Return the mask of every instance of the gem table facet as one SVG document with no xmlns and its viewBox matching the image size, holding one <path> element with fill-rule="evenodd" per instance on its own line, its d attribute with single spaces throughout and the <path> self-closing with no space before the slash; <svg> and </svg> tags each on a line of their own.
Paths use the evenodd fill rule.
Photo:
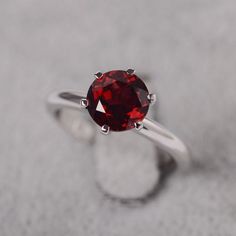
<svg viewBox="0 0 236 236">
<path fill-rule="evenodd" d="M 87 108 L 91 116 L 96 123 L 101 127 L 105 125 L 109 127 L 111 131 L 122 131 L 131 129 L 135 127 L 135 123 L 142 121 L 145 117 L 149 109 L 150 102 L 148 98 L 149 93 L 147 88 L 143 81 L 134 74 L 119 70 L 113 70 L 115 71 L 110 71 L 103 74 L 94 81 L 89 89 L 87 96 L 88 104 Z"/>
</svg>

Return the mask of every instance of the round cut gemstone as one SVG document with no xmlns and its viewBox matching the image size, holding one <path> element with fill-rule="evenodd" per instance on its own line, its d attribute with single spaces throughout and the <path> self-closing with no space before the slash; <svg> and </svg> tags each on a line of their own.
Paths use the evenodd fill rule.
<svg viewBox="0 0 236 236">
<path fill-rule="evenodd" d="M 131 129 L 135 127 L 135 123 L 143 120 L 147 113 L 149 108 L 150 103 L 148 99 L 148 90 L 146 86 L 142 80 L 135 75 L 125 71 L 115 70 L 114 71 L 106 72 L 100 77 L 95 80 L 89 89 L 87 96 L 88 104 L 89 104 L 87 108 L 91 116 L 96 123 L 101 126 L 105 125 L 109 126 L 111 131 L 122 131 Z"/>
</svg>

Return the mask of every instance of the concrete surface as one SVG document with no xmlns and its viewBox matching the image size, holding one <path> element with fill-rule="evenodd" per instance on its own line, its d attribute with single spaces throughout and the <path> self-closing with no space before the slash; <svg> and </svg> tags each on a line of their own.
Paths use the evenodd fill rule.
<svg viewBox="0 0 236 236">
<path fill-rule="evenodd" d="M 236 235 L 236 94 L 236 33 L 235 29 L 236 15 L 236 4 L 234 0 L 216 0 L 112 1 L 69 0 L 65 1 L 45 0 L 1 0 L 0 5 L 0 115 L 1 126 L 0 133 L 0 236 L 7 236 L 66 236 L 134 236 L 138 235 L 157 236 L 232 236 Z M 106 198 L 95 186 L 92 161 L 93 150 L 87 145 L 77 143 L 60 129 L 47 114 L 44 104 L 45 98 L 51 91 L 64 88 L 72 88 L 86 91 L 92 80 L 92 73 L 98 70 L 105 71 L 111 69 L 132 67 L 153 79 L 153 92 L 158 91 L 159 102 L 158 113 L 159 120 L 184 140 L 191 148 L 197 164 L 190 176 L 186 177 L 176 173 L 166 184 L 158 196 L 144 205 L 136 206 L 123 205 Z"/>
</svg>

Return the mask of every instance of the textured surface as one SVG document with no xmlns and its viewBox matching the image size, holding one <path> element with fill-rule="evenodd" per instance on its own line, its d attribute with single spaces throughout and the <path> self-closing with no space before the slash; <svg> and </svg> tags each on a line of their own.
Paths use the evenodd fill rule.
<svg viewBox="0 0 236 236">
<path fill-rule="evenodd" d="M 0 136 L 0 236 L 21 235 L 72 236 L 76 235 L 91 236 L 134 236 L 138 235 L 153 236 L 172 236 L 176 235 L 197 236 L 234 236 L 236 232 L 236 124 L 236 97 L 235 93 L 236 81 L 236 35 L 235 31 L 236 11 L 236 4 L 234 0 L 214 0 L 114 1 L 69 0 L 65 1 L 47 0 L 0 1 L 0 119 L 1 123 Z M 73 88 L 86 91 L 92 80 L 91 74 L 99 70 L 121 69 L 131 67 L 153 79 L 153 92 L 158 90 L 159 104 L 158 114 L 160 121 L 177 134 L 190 146 L 198 164 L 187 179 L 177 173 L 170 179 L 157 197 L 143 206 L 131 207 L 114 202 L 105 198 L 95 186 L 92 165 L 93 150 L 86 145 L 78 144 L 54 124 L 45 111 L 44 101 L 47 94 L 53 90 L 65 88 Z"/>
</svg>

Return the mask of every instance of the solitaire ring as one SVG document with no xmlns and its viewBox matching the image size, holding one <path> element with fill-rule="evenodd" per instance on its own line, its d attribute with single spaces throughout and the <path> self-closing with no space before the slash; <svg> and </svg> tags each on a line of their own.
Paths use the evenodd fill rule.
<svg viewBox="0 0 236 236">
<path fill-rule="evenodd" d="M 95 75 L 95 79 L 86 94 L 69 90 L 61 91 L 51 94 L 48 99 L 48 107 L 53 116 L 68 130 L 78 139 L 93 142 L 97 128 L 100 129 L 101 133 L 109 137 L 109 133 L 119 133 L 125 136 L 128 131 L 133 131 L 151 141 L 157 149 L 167 154 L 176 162 L 178 169 L 185 170 L 189 168 L 190 161 L 190 157 L 188 149 L 184 143 L 177 137 L 157 122 L 151 119 L 146 117 L 151 105 L 155 104 L 157 98 L 155 94 L 149 92 L 147 87 L 143 81 L 138 77 L 133 69 L 126 70 L 115 70 L 104 73 L 98 71 Z M 140 196 L 132 195 L 133 198 Z M 73 112 L 76 112 L 76 117 Z"/>
</svg>

